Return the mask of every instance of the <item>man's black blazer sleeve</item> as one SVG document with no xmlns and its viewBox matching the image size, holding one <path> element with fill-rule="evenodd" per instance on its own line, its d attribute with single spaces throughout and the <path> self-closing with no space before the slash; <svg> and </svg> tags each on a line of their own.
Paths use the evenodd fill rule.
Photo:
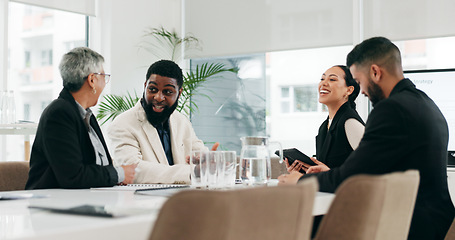
<svg viewBox="0 0 455 240">
<path fill-rule="evenodd" d="M 377 105 L 370 115 L 366 124 L 364 135 L 357 149 L 351 153 L 344 163 L 340 167 L 332 169 L 329 171 L 316 174 L 319 182 L 320 191 L 329 192 L 334 192 L 341 182 L 350 176 L 357 174 L 380 174 L 391 170 L 398 171 L 400 159 L 404 159 L 404 154 L 409 151 L 405 149 L 412 145 L 403 145 L 401 144 L 409 139 L 409 126 L 406 121 L 406 116 L 393 101 L 383 101 Z M 308 174 L 301 178 L 309 177 L 315 174 Z"/>
</svg>

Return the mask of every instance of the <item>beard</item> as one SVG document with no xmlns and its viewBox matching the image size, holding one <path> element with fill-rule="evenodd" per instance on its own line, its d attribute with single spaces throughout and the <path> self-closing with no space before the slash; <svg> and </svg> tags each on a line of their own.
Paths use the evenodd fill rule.
<svg viewBox="0 0 455 240">
<path fill-rule="evenodd" d="M 168 120 L 170 116 L 178 106 L 178 101 L 179 97 L 178 97 L 173 105 L 169 107 L 170 106 L 165 106 L 163 111 L 161 112 L 155 112 L 153 109 L 153 104 L 147 104 L 144 97 L 141 100 L 142 105 L 144 110 L 146 114 L 147 120 L 154 126 L 161 124 Z"/>
<path fill-rule="evenodd" d="M 372 103 L 373 107 L 380 101 L 386 98 L 385 97 L 383 90 L 376 84 L 370 79 L 369 80 L 368 93 L 368 97 Z"/>
</svg>

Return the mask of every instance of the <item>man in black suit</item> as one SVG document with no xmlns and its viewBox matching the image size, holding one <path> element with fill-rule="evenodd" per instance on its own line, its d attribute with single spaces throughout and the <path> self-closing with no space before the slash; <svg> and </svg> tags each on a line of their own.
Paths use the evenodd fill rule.
<svg viewBox="0 0 455 240">
<path fill-rule="evenodd" d="M 360 84 L 362 91 L 371 101 L 374 107 L 369 116 L 365 128 L 365 133 L 358 147 L 346 160 L 344 164 L 337 168 L 329 169 L 326 165 L 308 166 L 306 175 L 302 176 L 297 173 L 293 173 L 279 177 L 281 183 L 294 183 L 301 179 L 316 175 L 318 179 L 321 191 L 332 192 L 348 177 L 358 174 L 381 174 L 412 169 L 417 169 L 420 173 L 420 183 L 408 239 L 443 239 L 455 215 L 455 210 L 448 191 L 447 176 L 447 158 L 448 128 L 446 120 L 434 102 L 423 92 L 415 88 L 414 84 L 403 76 L 400 51 L 390 40 L 382 37 L 375 37 L 364 41 L 355 47 L 347 57 L 347 63 L 355 80 Z"/>
</svg>

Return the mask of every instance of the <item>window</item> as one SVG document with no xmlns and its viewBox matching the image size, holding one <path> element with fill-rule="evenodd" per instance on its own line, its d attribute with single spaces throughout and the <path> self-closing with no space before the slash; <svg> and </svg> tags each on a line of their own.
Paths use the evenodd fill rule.
<svg viewBox="0 0 455 240">
<path fill-rule="evenodd" d="M 290 111 L 291 102 L 290 93 L 290 87 L 282 87 L 281 90 L 281 112 L 284 113 L 289 113 Z"/>
<path fill-rule="evenodd" d="M 16 121 L 24 120 L 37 122 L 44 108 L 56 97 L 62 88 L 61 79 L 58 69 L 58 64 L 62 55 L 70 49 L 66 47 L 86 46 L 86 25 L 87 17 L 83 15 L 23 4 L 10 1 L 8 12 L 8 76 L 6 84 L 2 83 L 10 91 L 14 91 L 16 115 Z M 2 160 L 19 160 L 24 159 L 24 143 L 23 136 L 0 136 L 0 156 Z"/>
<path fill-rule="evenodd" d="M 31 57 L 30 53 L 31 55 L 30 51 L 26 50 L 25 49 L 24 55 L 25 53 L 25 68 L 29 68 L 31 65 Z"/>
<path fill-rule="evenodd" d="M 201 94 L 196 94 L 193 99 L 196 103 L 199 109 L 196 113 L 191 115 L 191 121 L 198 137 L 206 143 L 220 142 L 220 149 L 225 149 L 234 150 L 240 153 L 241 146 L 240 137 L 247 136 L 262 136 L 266 135 L 266 89 L 265 66 L 265 54 L 255 54 L 246 56 L 237 56 L 213 59 L 205 59 L 191 60 L 191 66 L 193 70 L 197 64 L 202 64 L 206 62 L 219 62 L 224 64 L 228 68 L 237 67 L 239 70 L 237 75 L 230 72 L 220 74 L 204 83 L 202 87 L 197 91 Z M 201 95 L 203 94 L 209 95 L 210 100 Z"/>
<path fill-rule="evenodd" d="M 41 53 L 41 66 L 48 66 L 52 65 L 52 50 L 42 50 Z"/>
<path fill-rule="evenodd" d="M 299 86 L 281 87 L 281 113 L 288 113 L 311 112 L 318 112 L 318 102 L 317 85 L 309 85 L 305 86 Z"/>
<path fill-rule="evenodd" d="M 317 85 L 310 85 L 312 86 L 294 87 L 294 111 L 297 112 L 316 112 L 317 110 L 318 101 L 317 90 Z"/>
<path fill-rule="evenodd" d="M 259 121 L 265 121 L 265 135 L 269 136 L 272 141 L 280 141 L 284 148 L 296 147 L 309 155 L 315 154 L 315 140 L 319 126 L 328 117 L 326 106 L 318 102 L 317 85 L 323 72 L 334 65 L 345 64 L 347 54 L 352 50 L 353 46 L 342 46 L 322 48 L 274 52 L 266 53 L 265 65 L 266 93 L 265 107 L 266 118 L 258 117 L 243 126 L 240 130 L 228 130 L 237 135 L 225 140 L 213 133 L 215 128 L 219 132 L 229 128 L 227 124 L 229 120 L 233 122 L 234 118 L 221 118 L 211 122 L 199 113 L 192 116 L 193 125 L 198 136 L 205 141 L 220 141 L 221 145 L 228 149 L 239 151 L 233 146 L 240 143 L 239 137 L 254 134 L 261 134 L 256 131 L 256 126 L 260 126 Z M 455 37 L 440 38 L 396 42 L 402 53 L 403 64 L 404 70 L 455 68 Z M 247 92 L 249 97 L 257 93 L 257 85 L 245 85 L 242 91 Z M 218 95 L 225 90 L 214 85 L 206 85 L 209 89 Z M 255 70 L 248 68 L 243 68 L 242 75 L 247 75 Z M 258 57 L 262 55 L 240 56 L 239 59 L 247 59 L 254 56 Z M 238 112 L 234 114 L 244 114 L 243 119 L 247 119 L 248 110 L 243 113 Z M 367 107 L 358 104 L 357 109 L 361 111 Z M 362 98 L 363 102 L 368 102 L 361 93 L 358 98 Z M 236 62 L 237 57 L 228 57 L 232 62 Z M 202 105 L 199 110 L 204 111 L 207 106 Z M 220 103 L 209 108 L 217 109 Z M 217 62 L 224 58 L 210 59 Z M 253 104 L 259 100 L 253 100 L 247 102 Z"/>
<path fill-rule="evenodd" d="M 29 120 L 30 118 L 30 104 L 24 104 L 24 120 Z"/>
</svg>

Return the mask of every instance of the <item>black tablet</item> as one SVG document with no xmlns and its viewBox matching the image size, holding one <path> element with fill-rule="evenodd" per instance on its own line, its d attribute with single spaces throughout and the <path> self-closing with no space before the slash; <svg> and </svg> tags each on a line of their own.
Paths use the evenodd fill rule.
<svg viewBox="0 0 455 240">
<path fill-rule="evenodd" d="M 317 165 L 317 164 L 312 161 L 307 155 L 301 152 L 297 149 L 296 148 L 292 148 L 290 149 L 284 149 L 283 152 L 283 156 L 288 159 L 289 165 L 293 165 L 292 164 L 295 160 L 299 160 L 303 162 L 312 166 Z M 279 155 L 279 153 L 277 150 L 274 154 Z"/>
</svg>

